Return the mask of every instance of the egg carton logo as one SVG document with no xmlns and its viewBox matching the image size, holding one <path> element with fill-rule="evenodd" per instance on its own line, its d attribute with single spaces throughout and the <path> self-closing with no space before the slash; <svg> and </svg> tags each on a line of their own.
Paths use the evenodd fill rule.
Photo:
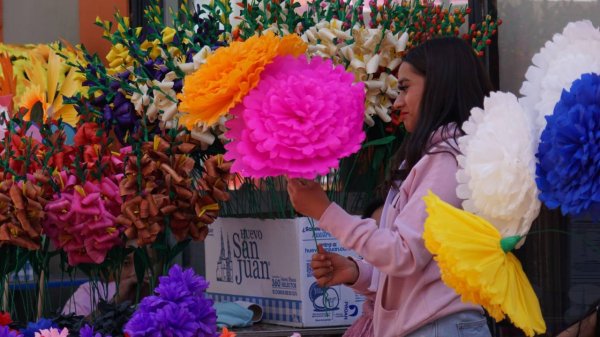
<svg viewBox="0 0 600 337">
<path fill-rule="evenodd" d="M 330 311 L 334 311 L 339 309 L 340 297 L 338 292 L 334 288 L 328 287 L 322 288 L 315 282 L 310 285 L 309 291 L 309 298 L 313 305 L 314 310 L 318 312 Z"/>
</svg>

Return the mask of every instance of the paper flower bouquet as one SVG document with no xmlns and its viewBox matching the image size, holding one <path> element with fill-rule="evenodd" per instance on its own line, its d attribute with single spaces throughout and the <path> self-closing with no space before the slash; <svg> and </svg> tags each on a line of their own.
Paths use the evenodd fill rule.
<svg viewBox="0 0 600 337">
<path fill-rule="evenodd" d="M 82 271 L 97 282 L 121 270 L 125 255 L 134 254 L 137 276 L 166 274 L 170 263 L 192 240 L 204 240 L 209 227 L 232 196 L 226 192 L 230 184 L 253 191 L 266 180 L 271 190 L 281 190 L 272 177 L 328 177 L 338 191 L 351 184 L 349 176 L 376 177 L 383 169 L 394 147 L 400 143 L 403 134 L 390 108 L 398 92 L 395 74 L 405 51 L 434 36 L 457 35 L 469 11 L 467 7 L 450 8 L 414 1 L 381 5 L 317 0 L 303 9 L 292 1 L 243 1 L 233 4 L 218 0 L 192 10 L 187 2 L 171 13 L 173 24 L 165 25 L 158 1 L 151 1 L 145 12 L 146 29 L 130 26 L 129 19 L 116 13 L 113 24 L 99 18 L 96 22 L 112 45 L 107 57 L 90 54 L 83 46 L 72 46 L 64 42 L 25 48 L 6 48 L 12 55 L 0 56 L 3 78 L 0 84 L 5 99 L 0 134 L 0 276 L 7 294 L 9 273 L 22 270 L 29 259 L 36 275 L 38 307 L 26 309 L 40 318 L 45 306 L 44 291 L 51 259 L 58 258 L 63 273 L 72 276 L 75 270 Z M 181 270 L 172 272 L 188 286 L 159 285 L 157 297 L 145 304 L 128 328 L 129 335 L 149 335 L 176 327 L 190 336 L 214 336 L 208 301 L 189 304 L 181 298 L 182 294 L 202 293 L 207 287 Z M 59 317 L 51 323 L 35 320 L 29 333 L 61 336 L 67 326 L 87 337 L 110 334 L 95 327 L 68 324 L 74 317 Z M 481 54 L 500 22 L 488 16 L 484 22 L 464 28 L 476 52 Z M 169 316 L 164 326 L 142 327 L 144 319 Z M 5 295 L 2 309 L 15 309 Z M 151 257 L 145 247 L 150 246 L 158 253 Z M 238 16 L 239 25 L 232 25 L 229 18 Z M 5 334 L 17 333 L 7 328 Z"/>
<path fill-rule="evenodd" d="M 443 280 L 460 294 L 463 300 L 480 304 L 498 321 L 506 316 L 529 336 L 545 333 L 546 328 L 537 298 L 519 262 L 511 251 L 523 244 L 542 203 L 551 209 L 559 208 L 562 214 L 589 219 L 600 219 L 600 73 L 600 30 L 587 21 L 568 23 L 561 34 L 556 34 L 533 58 L 533 64 L 528 70 L 521 91 L 524 96 L 519 100 L 513 94 L 495 93 L 485 100 L 484 109 L 474 109 L 470 119 L 464 126 L 465 136 L 459 140 L 460 150 L 457 195 L 463 199 L 464 211 L 452 207 L 433 195 L 425 197 L 429 216 L 425 224 L 425 244 L 439 264 Z"/>
<path fill-rule="evenodd" d="M 313 178 L 318 174 L 324 175 L 337 166 L 339 159 L 357 151 L 364 138 L 362 130 L 364 105 L 364 90 L 362 84 L 355 84 L 352 75 L 345 72 L 342 67 L 334 67 L 331 61 L 316 57 L 310 61 L 302 54 L 307 47 L 298 36 L 290 35 L 280 38 L 271 33 L 253 37 L 243 42 L 234 42 L 228 47 L 219 48 L 196 73 L 186 79 L 181 106 L 189 112 L 183 118 L 184 122 L 197 120 L 215 123 L 223 115 L 230 114 L 233 118 L 225 124 L 229 130 L 225 136 L 232 141 L 226 145 L 225 159 L 234 160 L 232 170 L 247 177 L 285 176 Z M 223 73 L 222 69 L 231 69 L 229 73 Z"/>
<path fill-rule="evenodd" d="M 399 121 L 391 109 L 398 92 L 396 74 L 403 55 L 411 48 L 428 39 L 438 36 L 457 36 L 469 12 L 467 7 L 450 8 L 417 2 L 385 2 L 381 7 L 372 2 L 366 8 L 361 2 L 317 1 L 308 3 L 306 9 L 291 1 L 240 1 L 235 7 L 240 23 L 232 29 L 230 46 L 218 48 L 195 73 L 186 76 L 179 106 L 180 123 L 189 128 L 217 128 L 226 132 L 221 141 L 226 142 L 226 158 L 234 161 L 233 170 L 243 176 L 262 179 L 245 179 L 241 185 L 260 191 L 276 189 L 283 183 L 276 177 L 286 175 L 294 177 L 321 177 L 332 197 L 345 204 L 345 194 L 353 189 L 373 191 L 387 167 L 389 159 L 402 139 L 403 131 L 398 129 Z M 295 73 L 283 71 L 281 55 L 270 64 L 277 37 L 285 43 L 299 45 L 298 35 L 305 44 L 305 61 L 294 61 L 295 67 L 315 69 Z M 472 42 L 476 52 L 481 55 L 501 22 L 487 17 L 481 24 L 468 26 L 464 38 Z M 330 79 L 334 75 L 317 74 L 316 69 L 325 70 L 324 63 L 348 73 L 340 83 L 354 83 L 350 93 L 328 80 L 314 81 L 317 76 Z M 343 95 L 363 100 L 363 108 L 355 105 L 344 107 Z M 314 98 L 314 105 L 301 107 L 297 103 L 303 96 Z M 362 122 L 357 124 L 356 108 L 363 112 Z M 358 85 L 362 85 L 364 98 L 358 98 Z M 256 199 L 252 196 L 243 196 L 232 201 Z M 284 210 L 276 215 L 286 217 L 289 213 Z M 235 215 L 233 209 L 226 209 L 226 213 Z M 299 83 L 315 83 L 311 87 Z"/>
</svg>

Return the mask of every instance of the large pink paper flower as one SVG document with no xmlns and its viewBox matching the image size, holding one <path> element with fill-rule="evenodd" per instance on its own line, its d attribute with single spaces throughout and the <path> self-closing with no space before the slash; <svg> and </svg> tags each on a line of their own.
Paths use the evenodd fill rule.
<svg viewBox="0 0 600 337">
<path fill-rule="evenodd" d="M 284 175 L 292 177 L 313 178 L 317 175 L 327 174 L 332 168 L 338 168 L 339 159 L 358 151 L 365 136 L 362 128 L 363 124 L 365 96 L 363 83 L 353 83 L 354 75 L 346 72 L 342 66 L 334 67 L 331 61 L 315 57 L 309 63 L 305 57 L 280 56 L 264 69 L 259 84 L 232 111 L 234 118 L 226 124 L 229 129 L 225 136 L 233 141 L 226 145 L 227 152 L 224 157 L 228 160 L 235 160 L 231 170 L 247 177 L 262 177 Z"/>
<path fill-rule="evenodd" d="M 87 181 L 81 185 L 77 185 L 77 178 L 62 171 L 57 179 L 62 188 L 61 192 L 55 195 L 53 200 L 48 203 L 45 208 L 47 216 L 44 226 L 45 231 L 57 247 L 62 248 L 67 254 L 70 265 L 76 265 L 80 263 L 94 263 L 98 264 L 103 262 L 108 251 L 117 245 L 123 244 L 119 234 L 125 231 L 123 227 L 117 224 L 116 218 L 120 212 L 122 201 L 119 193 L 118 182 L 119 177 L 104 177 L 99 181 Z"/>
</svg>

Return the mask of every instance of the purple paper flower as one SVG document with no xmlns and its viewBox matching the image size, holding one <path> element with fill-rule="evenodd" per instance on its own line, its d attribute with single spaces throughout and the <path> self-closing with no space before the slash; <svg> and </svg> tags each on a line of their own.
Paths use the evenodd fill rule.
<svg viewBox="0 0 600 337">
<path fill-rule="evenodd" d="M 132 337 L 158 337 L 162 336 L 201 337 L 214 337 L 218 336 L 216 324 L 216 312 L 212 305 L 212 300 L 206 298 L 204 293 L 209 284 L 202 277 L 195 275 L 191 269 L 184 270 L 177 264 L 170 269 L 168 276 L 161 277 L 159 286 L 155 290 L 155 295 L 144 298 L 132 318 L 125 326 L 125 331 Z"/>
<path fill-rule="evenodd" d="M 86 324 L 85 326 L 80 329 L 80 337 L 112 337 L 109 335 L 104 336 L 100 333 L 94 333 L 94 329 L 90 326 Z"/>
<path fill-rule="evenodd" d="M 157 293 L 166 299 L 162 294 L 163 289 L 172 286 L 176 286 L 181 288 L 181 291 L 194 296 L 200 296 L 207 290 L 209 283 L 203 278 L 196 275 L 192 269 L 183 270 L 181 266 L 175 264 L 169 271 L 168 276 L 163 276 L 159 278 L 160 283 L 156 290 Z"/>
<path fill-rule="evenodd" d="M 9 327 L 7 326 L 0 326 L 0 337 L 23 337 L 23 335 L 22 335 L 16 331 L 11 331 Z"/>
<path fill-rule="evenodd" d="M 144 64 L 145 71 L 149 74 L 151 79 L 154 79 L 158 81 L 162 81 L 165 77 L 168 72 L 170 72 L 169 68 L 165 65 L 163 60 L 160 58 L 153 60 L 147 60 Z"/>
</svg>

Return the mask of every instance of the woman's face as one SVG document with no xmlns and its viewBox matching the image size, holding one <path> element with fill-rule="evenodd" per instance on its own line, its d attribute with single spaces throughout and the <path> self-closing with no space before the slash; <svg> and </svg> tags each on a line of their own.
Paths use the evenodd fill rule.
<svg viewBox="0 0 600 337">
<path fill-rule="evenodd" d="M 396 110 L 400 112 L 400 119 L 403 123 L 406 129 L 410 134 L 414 131 L 419 117 L 421 104 L 425 86 L 425 77 L 418 73 L 411 64 L 404 62 L 399 66 L 398 77 L 399 94 L 394 102 L 393 107 Z"/>
</svg>

